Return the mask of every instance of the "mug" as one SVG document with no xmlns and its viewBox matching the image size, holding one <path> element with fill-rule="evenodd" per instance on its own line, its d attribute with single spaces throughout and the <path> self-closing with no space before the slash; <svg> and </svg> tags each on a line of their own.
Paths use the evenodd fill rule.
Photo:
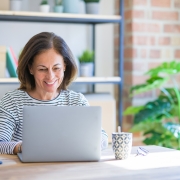
<svg viewBox="0 0 180 180">
<path fill-rule="evenodd" d="M 115 158 L 120 160 L 127 159 L 129 156 L 131 152 L 132 146 L 132 133 L 120 132 L 122 133 L 112 133 L 112 145 L 113 151 L 115 155 Z"/>
</svg>

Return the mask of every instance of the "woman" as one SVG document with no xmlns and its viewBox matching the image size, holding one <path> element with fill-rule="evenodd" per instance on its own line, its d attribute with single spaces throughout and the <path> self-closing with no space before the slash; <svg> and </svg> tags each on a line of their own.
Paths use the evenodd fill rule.
<svg viewBox="0 0 180 180">
<path fill-rule="evenodd" d="M 34 36 L 28 41 L 23 50 L 21 54 L 19 59 L 19 63 L 17 71 L 20 84 L 19 89 L 6 93 L 2 99 L 0 103 L 0 153 L 5 154 L 16 154 L 22 151 L 21 144 L 22 146 L 22 136 L 23 114 L 22 115 L 23 106 L 27 105 L 30 106 L 46 105 L 61 106 L 88 106 L 88 102 L 82 94 L 67 90 L 67 86 L 73 81 L 76 76 L 77 72 L 77 68 L 71 51 L 63 39 L 53 33 L 46 32 L 42 32 Z M 102 132 L 102 140 L 101 149 L 106 148 L 107 144 L 107 135 L 103 129 Z"/>
</svg>

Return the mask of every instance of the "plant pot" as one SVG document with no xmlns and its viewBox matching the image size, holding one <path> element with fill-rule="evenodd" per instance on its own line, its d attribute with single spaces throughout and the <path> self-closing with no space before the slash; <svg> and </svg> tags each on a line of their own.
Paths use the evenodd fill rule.
<svg viewBox="0 0 180 180">
<path fill-rule="evenodd" d="M 87 3 L 85 4 L 86 10 L 86 14 L 99 14 L 99 3 L 93 2 L 94 3 L 89 2 L 91 3 Z"/>
<path fill-rule="evenodd" d="M 94 63 L 92 62 L 88 62 L 90 63 L 80 63 L 80 76 L 83 77 L 91 77 L 95 74 L 93 73 L 94 71 Z"/>
<path fill-rule="evenodd" d="M 63 12 L 63 6 L 61 5 L 57 6 L 54 6 L 54 12 L 61 13 Z"/>
<path fill-rule="evenodd" d="M 40 5 L 40 12 L 45 12 L 46 13 L 50 11 L 50 5 L 48 4 L 44 4 L 46 5 Z"/>
<path fill-rule="evenodd" d="M 63 2 L 64 12 L 67 13 L 79 13 L 79 0 L 64 0 Z"/>
<path fill-rule="evenodd" d="M 15 11 L 21 11 L 22 5 L 22 0 L 10 0 L 10 10 Z"/>
</svg>

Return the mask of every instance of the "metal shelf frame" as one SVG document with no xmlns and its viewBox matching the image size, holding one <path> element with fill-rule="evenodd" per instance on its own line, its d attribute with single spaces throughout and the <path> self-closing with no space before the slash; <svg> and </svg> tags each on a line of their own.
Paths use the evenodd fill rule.
<svg viewBox="0 0 180 180">
<path fill-rule="evenodd" d="M 55 13 L 51 13 L 31 12 L 26 12 L 4 11 L 0 11 L 0 21 L 13 22 L 24 22 L 51 23 L 60 23 L 81 24 L 87 24 L 92 25 L 92 50 L 95 51 L 95 41 L 96 37 L 95 26 L 98 24 L 111 23 L 115 23 L 119 24 L 119 76 L 117 77 L 92 77 L 86 78 L 78 77 L 74 83 L 94 84 L 98 83 L 102 83 L 106 84 L 108 83 L 113 84 L 117 84 L 119 88 L 119 125 L 122 126 L 122 122 L 123 100 L 123 75 L 124 53 L 123 55 L 124 47 L 123 41 L 124 33 L 124 9 L 123 11 L 124 4 L 124 0 L 120 0 L 120 14 L 118 15 L 107 16 L 105 15 L 99 15 L 77 14 L 67 14 L 63 13 L 59 14 Z M 17 78 L 2 78 L 4 79 L 0 79 L 0 84 L 5 84 L 9 83 L 14 84 L 20 83 L 19 82 Z"/>
</svg>

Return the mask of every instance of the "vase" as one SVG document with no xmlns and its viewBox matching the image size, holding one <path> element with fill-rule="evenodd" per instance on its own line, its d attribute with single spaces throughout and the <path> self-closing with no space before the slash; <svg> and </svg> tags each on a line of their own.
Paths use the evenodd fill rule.
<svg viewBox="0 0 180 180">
<path fill-rule="evenodd" d="M 64 10 L 62 11 L 65 13 L 79 13 L 79 0 L 64 0 L 63 3 Z"/>
<path fill-rule="evenodd" d="M 50 11 L 50 5 L 46 4 L 42 5 L 40 5 L 40 12 L 45 12 L 46 13 Z"/>
<path fill-rule="evenodd" d="M 22 5 L 22 0 L 10 0 L 10 10 L 15 11 L 21 11 Z"/>
<path fill-rule="evenodd" d="M 87 3 L 85 4 L 86 10 L 86 14 L 99 14 L 99 3 L 94 2 L 92 3 Z"/>
<path fill-rule="evenodd" d="M 63 12 L 63 6 L 61 5 L 57 6 L 54 6 L 54 12 L 61 13 Z"/>
<path fill-rule="evenodd" d="M 92 77 L 94 74 L 94 63 L 92 62 L 88 62 L 90 63 L 80 63 L 80 76 L 83 77 Z"/>
</svg>

